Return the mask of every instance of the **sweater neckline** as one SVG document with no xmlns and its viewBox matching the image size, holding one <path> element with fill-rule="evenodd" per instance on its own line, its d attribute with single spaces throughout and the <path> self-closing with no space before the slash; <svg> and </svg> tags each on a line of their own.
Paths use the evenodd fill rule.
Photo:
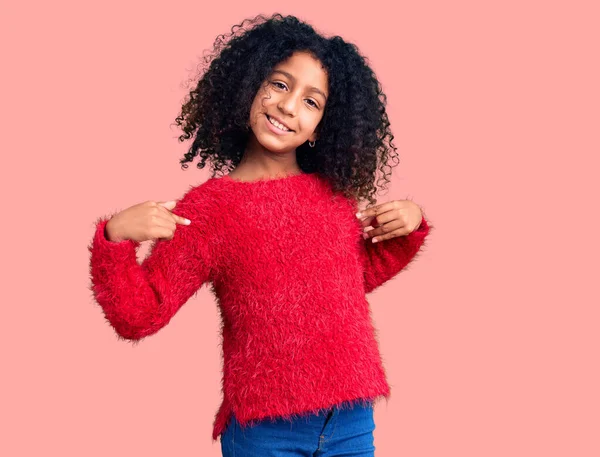
<svg viewBox="0 0 600 457">
<path fill-rule="evenodd" d="M 297 173 L 299 174 L 285 175 L 286 176 L 260 178 L 252 181 L 244 181 L 233 178 L 228 175 L 221 176 L 226 181 L 241 185 L 249 186 L 261 184 L 272 183 L 280 183 L 306 179 L 315 175 L 315 173 Z"/>
</svg>

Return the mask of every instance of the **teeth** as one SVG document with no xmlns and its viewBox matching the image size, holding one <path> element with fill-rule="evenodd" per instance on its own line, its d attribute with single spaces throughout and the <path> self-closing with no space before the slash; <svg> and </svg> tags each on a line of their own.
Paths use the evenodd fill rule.
<svg viewBox="0 0 600 457">
<path fill-rule="evenodd" d="M 270 123 L 271 123 L 281 130 L 286 131 L 290 131 L 292 130 L 288 129 L 278 122 L 270 117 L 271 116 L 267 116 L 268 119 Z"/>
</svg>

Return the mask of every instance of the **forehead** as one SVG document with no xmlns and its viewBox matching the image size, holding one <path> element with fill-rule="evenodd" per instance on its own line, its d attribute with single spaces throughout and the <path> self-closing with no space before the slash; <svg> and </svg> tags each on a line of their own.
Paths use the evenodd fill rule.
<svg viewBox="0 0 600 457">
<path fill-rule="evenodd" d="M 328 81 L 327 72 L 320 61 L 310 54 L 305 52 L 296 52 L 287 59 L 279 63 L 272 70 L 280 75 L 279 71 L 286 73 L 298 82 L 301 83 L 314 86 L 326 92 Z"/>
</svg>

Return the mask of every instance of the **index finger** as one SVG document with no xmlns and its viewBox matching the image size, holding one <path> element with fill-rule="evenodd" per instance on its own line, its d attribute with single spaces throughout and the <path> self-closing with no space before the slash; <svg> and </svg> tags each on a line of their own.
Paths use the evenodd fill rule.
<svg viewBox="0 0 600 457">
<path fill-rule="evenodd" d="M 173 213 L 171 213 L 175 220 L 175 222 L 181 224 L 186 225 L 190 225 L 191 223 L 191 221 L 190 220 L 178 215 L 176 215 Z"/>
<path fill-rule="evenodd" d="M 358 212 L 355 216 L 360 219 L 367 217 L 377 216 L 384 213 L 388 211 L 393 207 L 391 202 L 387 202 L 379 205 L 374 206 Z"/>
<path fill-rule="evenodd" d="M 176 223 L 184 225 L 190 225 L 191 221 L 190 220 L 178 215 L 174 213 L 170 210 L 168 208 L 162 207 L 173 219 L 175 223 Z"/>
</svg>

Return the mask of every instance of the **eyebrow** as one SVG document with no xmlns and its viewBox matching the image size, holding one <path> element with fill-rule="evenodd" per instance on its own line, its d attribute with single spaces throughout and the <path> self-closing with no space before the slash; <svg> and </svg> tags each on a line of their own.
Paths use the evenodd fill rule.
<svg viewBox="0 0 600 457">
<path fill-rule="evenodd" d="M 273 70 L 273 73 L 280 73 L 284 75 L 293 81 L 297 80 L 289 73 L 285 71 L 281 70 Z M 327 102 L 327 96 L 319 89 L 314 86 L 310 88 L 310 91 L 316 92 L 322 95 Z"/>
</svg>

